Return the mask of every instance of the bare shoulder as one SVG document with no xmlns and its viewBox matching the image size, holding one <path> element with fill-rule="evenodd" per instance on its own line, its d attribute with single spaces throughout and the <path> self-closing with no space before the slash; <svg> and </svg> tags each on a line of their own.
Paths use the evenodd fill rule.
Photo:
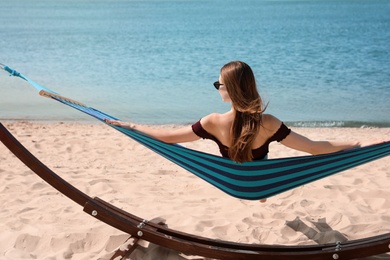
<svg viewBox="0 0 390 260">
<path fill-rule="evenodd" d="M 213 125 L 215 125 L 218 121 L 220 117 L 220 114 L 216 113 L 211 113 L 213 114 L 210 114 L 202 118 L 201 121 L 202 126 Z"/>
<path fill-rule="evenodd" d="M 201 122 L 203 128 L 207 129 L 214 128 L 214 126 L 219 124 L 219 122 L 221 119 L 221 115 L 217 113 L 213 113 L 204 117 L 200 120 L 200 124 Z"/>
<path fill-rule="evenodd" d="M 282 123 L 279 119 L 272 115 L 268 114 L 263 114 L 262 119 L 262 128 L 266 131 L 268 135 L 272 136 L 280 127 Z"/>
<path fill-rule="evenodd" d="M 231 126 L 230 118 L 228 114 L 223 114 L 213 113 L 201 119 L 201 123 L 203 128 L 210 133 L 214 134 L 215 135 L 219 135 L 219 132 L 224 131 L 229 131 Z"/>
</svg>

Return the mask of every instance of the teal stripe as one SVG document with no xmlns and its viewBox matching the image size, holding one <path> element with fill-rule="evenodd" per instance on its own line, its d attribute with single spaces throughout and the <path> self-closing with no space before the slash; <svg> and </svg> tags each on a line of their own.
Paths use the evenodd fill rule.
<svg viewBox="0 0 390 260">
<path fill-rule="evenodd" d="M 371 161 L 378 159 L 383 157 L 383 155 L 379 155 L 371 158 L 368 158 L 361 162 L 356 162 L 355 164 L 342 167 L 334 171 L 329 171 L 320 175 L 310 177 L 283 185 L 281 185 L 275 188 L 269 189 L 265 191 L 253 192 L 238 192 L 234 195 L 244 197 L 250 200 L 255 200 L 276 195 L 298 187 L 312 182 L 329 176 L 342 171 L 352 168 Z"/>
</svg>

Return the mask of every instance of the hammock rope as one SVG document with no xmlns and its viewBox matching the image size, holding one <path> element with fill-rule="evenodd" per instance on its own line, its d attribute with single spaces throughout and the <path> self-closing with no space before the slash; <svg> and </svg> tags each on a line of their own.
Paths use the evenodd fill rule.
<svg viewBox="0 0 390 260">
<path fill-rule="evenodd" d="M 321 155 L 284 158 L 248 162 L 240 164 L 225 158 L 186 148 L 179 145 L 164 143 L 140 132 L 106 124 L 117 130 L 148 148 L 192 173 L 231 196 L 242 199 L 255 200 L 266 198 L 329 176 L 337 173 L 372 161 L 390 155 L 390 142 L 334 153 Z M 10 76 L 20 77 L 36 88 L 41 96 L 47 97 L 62 103 L 93 117 L 105 123 L 103 119 L 119 119 L 77 101 L 62 96 L 57 93 L 34 82 L 15 70 L 1 64 L 3 69 L 11 74 Z"/>
</svg>

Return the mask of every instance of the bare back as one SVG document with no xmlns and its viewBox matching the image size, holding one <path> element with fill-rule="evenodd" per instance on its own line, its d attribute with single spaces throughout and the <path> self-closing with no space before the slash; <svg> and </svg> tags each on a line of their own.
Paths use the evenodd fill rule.
<svg viewBox="0 0 390 260">
<path fill-rule="evenodd" d="M 234 119 L 234 111 L 230 111 L 223 114 L 216 114 L 218 113 L 211 114 L 201 119 L 201 123 L 204 129 L 218 139 L 224 146 L 230 147 L 232 143 L 232 135 L 231 130 Z M 262 124 L 253 144 L 251 149 L 255 149 L 266 143 L 266 142 L 279 128 L 281 124 L 281 121 L 271 115 L 263 114 L 262 120 Z"/>
</svg>

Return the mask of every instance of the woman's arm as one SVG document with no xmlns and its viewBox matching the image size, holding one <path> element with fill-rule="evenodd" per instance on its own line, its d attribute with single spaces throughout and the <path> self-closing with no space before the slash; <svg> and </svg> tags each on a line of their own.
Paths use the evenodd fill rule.
<svg viewBox="0 0 390 260">
<path fill-rule="evenodd" d="M 314 141 L 306 137 L 292 131 L 286 138 L 281 141 L 282 144 L 290 148 L 301 151 L 309 153 L 313 155 L 330 153 L 345 150 L 362 146 L 361 142 L 356 141 L 346 142 L 321 141 Z"/>
<path fill-rule="evenodd" d="M 181 143 L 195 141 L 200 139 L 193 131 L 191 126 L 185 126 L 181 128 L 172 130 L 166 129 L 158 129 L 142 125 L 119 121 L 120 120 L 111 120 L 105 119 L 105 122 L 128 129 L 133 129 L 140 132 L 144 133 L 154 138 L 167 143 Z"/>
<path fill-rule="evenodd" d="M 293 131 L 291 131 L 280 143 L 288 147 L 296 150 L 305 152 L 313 155 L 330 153 L 349 149 L 367 145 L 373 144 L 376 142 L 371 141 L 364 143 L 356 141 L 337 142 L 329 141 L 316 141 L 312 140 Z M 269 130 L 269 135 L 272 136 L 280 127 L 282 123 L 279 119 L 271 115 L 264 115 L 264 124 L 267 130 Z"/>
</svg>

